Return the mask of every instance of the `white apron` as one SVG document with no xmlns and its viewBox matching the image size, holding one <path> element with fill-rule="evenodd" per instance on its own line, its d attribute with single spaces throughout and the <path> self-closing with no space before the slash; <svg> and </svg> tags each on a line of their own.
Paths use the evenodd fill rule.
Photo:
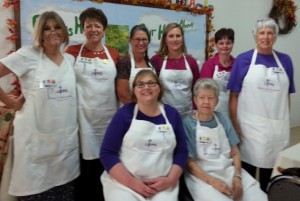
<svg viewBox="0 0 300 201">
<path fill-rule="evenodd" d="M 185 62 L 186 70 L 166 69 L 167 57 L 165 57 L 162 66 L 159 77 L 163 85 L 164 89 L 164 94 L 162 98 L 162 102 L 170 105 L 176 108 L 182 117 L 188 115 L 192 113 L 192 89 L 193 75 L 190 67 L 186 59 L 185 55 L 183 55 Z"/>
<path fill-rule="evenodd" d="M 116 68 L 114 62 L 105 46 L 103 46 L 108 59 L 92 58 L 81 57 L 81 53 L 84 45 L 83 43 L 75 63 L 74 69 L 76 74 L 77 82 L 78 104 L 79 125 L 81 149 L 82 155 L 85 160 L 91 160 L 99 158 L 99 148 L 103 139 L 105 131 L 112 117 L 115 113 L 117 109 L 117 103 L 115 91 L 115 86 Z"/>
<path fill-rule="evenodd" d="M 229 104 L 229 90 L 227 89 L 227 85 L 229 78 L 230 74 L 231 73 L 224 70 L 222 71 L 218 71 L 219 69 L 218 65 L 215 65 L 215 71 L 214 69 L 213 79 L 218 83 L 220 91 L 218 104 L 217 105 L 215 109 L 215 111 L 221 112 L 227 114 L 229 114 L 229 108 L 228 110 Z"/>
<path fill-rule="evenodd" d="M 215 177 L 220 179 L 225 182 L 228 186 L 232 187 L 232 181 L 234 173 L 233 159 L 230 156 L 231 147 L 228 139 L 224 129 L 217 116 L 214 115 L 218 125 L 216 128 L 212 128 L 201 126 L 200 122 L 197 119 L 196 132 L 196 140 L 197 158 L 195 159 L 198 165 L 206 172 Z M 192 196 L 195 201 L 201 201 L 203 200 L 208 201 L 225 200 L 227 197 L 230 201 L 231 199 L 224 195 L 210 185 L 187 172 L 185 174 L 185 180 L 188 188 Z M 242 173 L 243 180 L 242 178 L 243 186 L 244 190 L 255 184 L 255 180 L 250 176 L 243 170 Z"/>
<path fill-rule="evenodd" d="M 129 80 L 130 93 L 132 93 L 132 85 L 135 77 L 138 72 L 142 70 L 153 70 L 151 71 L 155 72 L 155 70 L 152 66 L 150 62 L 148 63 L 149 67 L 141 68 L 136 68 L 134 59 L 133 54 L 130 54 L 131 64 L 131 68 Z"/>
<path fill-rule="evenodd" d="M 255 50 L 252 57 L 251 64 L 243 82 L 242 90 L 239 95 L 237 112 L 239 124 L 242 131 L 242 140 L 240 148 L 241 152 L 241 159 L 245 162 L 257 167 L 264 168 L 273 168 L 277 154 L 287 146 L 289 142 L 290 125 L 289 120 L 289 109 L 288 105 L 289 87 L 289 81 L 285 71 L 275 52 L 272 53 L 277 63 L 278 67 L 274 67 L 266 68 L 263 64 L 255 65 L 257 50 Z"/>
<path fill-rule="evenodd" d="M 64 184 L 75 179 L 79 174 L 78 128 L 76 114 L 76 89 L 74 72 L 66 57 L 59 68 L 41 52 L 39 64 L 35 73 L 35 77 L 32 81 L 32 86 L 30 90 L 24 90 L 25 94 L 26 100 L 21 110 L 17 112 L 14 122 L 14 158 L 11 182 L 9 190 L 9 194 L 17 196 L 22 196 L 35 194 L 43 192 L 53 187 Z"/>
<path fill-rule="evenodd" d="M 134 111 L 132 122 L 129 129 L 125 135 L 120 153 L 120 159 L 129 172 L 134 176 L 138 178 L 151 179 L 161 176 L 167 176 L 173 163 L 173 154 L 176 144 L 176 138 L 173 129 L 166 116 L 163 105 L 160 105 L 160 110 L 166 121 L 166 124 L 162 125 L 156 125 L 150 122 L 142 120 L 137 120 L 136 118 L 138 111 L 138 105 L 136 105 Z M 178 184 L 174 187 L 165 190 L 157 194 L 151 198 L 147 198 L 147 199 L 111 178 L 105 171 L 102 176 L 101 180 L 104 187 L 105 201 L 115 201 L 119 200 L 126 201 L 159 201 L 168 200 L 176 201 L 178 194 Z"/>
</svg>

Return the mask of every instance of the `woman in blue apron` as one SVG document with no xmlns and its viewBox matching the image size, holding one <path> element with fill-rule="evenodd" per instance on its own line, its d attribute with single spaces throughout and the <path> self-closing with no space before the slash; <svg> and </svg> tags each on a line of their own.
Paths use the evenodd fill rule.
<svg viewBox="0 0 300 201">
<path fill-rule="evenodd" d="M 117 76 L 116 83 L 117 93 L 119 100 L 121 104 L 125 104 L 131 102 L 132 83 L 136 74 L 141 70 L 146 69 L 150 70 L 155 71 L 150 62 L 148 55 L 148 46 L 150 42 L 150 36 L 149 32 L 147 28 L 144 24 L 139 24 L 141 25 L 136 25 L 131 29 L 130 34 L 129 42 L 131 46 L 131 51 L 130 55 L 123 58 L 117 64 Z"/>
<path fill-rule="evenodd" d="M 112 120 L 106 132 L 104 140 L 101 149 L 100 158 L 106 170 L 101 177 L 104 188 L 105 201 L 114 201 L 118 200 L 129 201 L 156 201 L 169 200 L 176 201 L 178 196 L 179 187 L 178 182 L 179 178 L 182 173 L 186 163 L 187 155 L 187 150 L 184 131 L 180 115 L 173 107 L 161 103 L 160 100 L 163 94 L 163 89 L 156 75 L 153 71 L 145 70 L 141 70 L 136 76 L 133 82 L 133 90 L 132 103 L 127 104 L 120 108 Z"/>
<path fill-rule="evenodd" d="M 0 60 L 0 77 L 12 72 L 16 74 L 20 83 L 22 93 L 25 99 L 24 105 L 16 113 L 14 121 L 14 134 L 13 138 L 14 158 L 11 179 L 8 193 L 12 195 L 17 196 L 19 201 L 72 201 L 74 198 L 74 187 L 72 182 L 79 174 L 79 155 L 78 132 L 76 104 L 76 90 L 75 75 L 72 67 L 74 63 L 74 59 L 70 54 L 65 54 L 60 51 L 62 44 L 67 44 L 69 40 L 67 28 L 59 15 L 53 11 L 49 11 L 40 15 L 35 26 L 35 34 L 33 47 L 24 47 L 4 58 Z"/>
<path fill-rule="evenodd" d="M 170 105 L 176 108 L 182 117 L 191 114 L 193 109 L 192 98 L 192 87 L 195 82 L 199 77 L 199 70 L 198 65 L 195 58 L 187 54 L 184 36 L 184 30 L 179 24 L 175 23 L 169 23 L 164 30 L 162 38 L 160 43 L 160 47 L 156 55 L 155 55 L 150 59 L 156 69 L 157 72 L 165 90 L 164 95 L 162 98 L 162 102 Z"/>
<path fill-rule="evenodd" d="M 235 60 L 233 56 L 231 56 L 231 52 L 233 48 L 234 40 L 234 31 L 230 28 L 221 28 L 215 33 L 214 38 L 218 54 L 217 52 L 214 57 L 206 61 L 202 66 L 200 73 L 200 78 L 212 78 L 218 82 L 219 86 L 220 92 L 218 100 L 219 100 L 217 105 L 215 109 L 216 111 L 225 113 L 225 114 L 229 115 L 229 90 L 227 89 L 227 85 L 234 60 Z"/>
<path fill-rule="evenodd" d="M 293 77 L 293 66 L 290 56 L 272 49 L 278 33 L 278 27 L 273 19 L 258 20 L 254 28 L 253 32 L 256 42 L 256 48 L 239 55 L 234 63 L 228 85 L 230 92 L 230 116 L 241 142 L 240 146 L 242 165 L 254 178 L 256 175 L 256 169 L 259 168 L 260 181 L 262 190 L 266 190 L 270 178 L 277 154 L 287 146 L 289 142 L 290 130 L 289 108 L 290 98 L 290 93 L 294 93 L 295 89 Z"/>
<path fill-rule="evenodd" d="M 267 197 L 265 193 L 260 190 L 258 182 L 245 171 L 241 167 L 239 151 L 237 145 L 239 142 L 233 127 L 228 117 L 220 112 L 213 112 L 218 102 L 219 92 L 218 82 L 210 78 L 198 79 L 194 86 L 194 100 L 197 110 L 193 115 L 184 118 L 184 126 L 187 138 L 189 153 L 187 168 L 185 175 L 185 179 L 189 192 L 195 201 L 217 201 L 215 200 L 230 201 L 236 200 L 245 201 L 267 201 Z"/>
<path fill-rule="evenodd" d="M 102 44 L 102 39 L 104 36 L 107 25 L 107 19 L 105 15 L 100 9 L 94 8 L 88 8 L 81 13 L 79 17 L 80 22 L 83 29 L 86 40 L 84 44 L 69 46 L 66 51 L 74 56 L 76 60 L 74 67 L 76 76 L 78 103 L 78 116 L 81 151 L 81 173 L 79 178 L 76 183 L 76 200 L 104 200 L 102 192 L 102 186 L 99 178 L 104 170 L 99 160 L 99 148 L 103 138 L 106 129 L 112 117 L 117 109 L 117 100 L 115 92 L 115 87 L 116 69 L 115 64 L 118 58 L 118 52 L 113 48 L 108 47 Z"/>
</svg>

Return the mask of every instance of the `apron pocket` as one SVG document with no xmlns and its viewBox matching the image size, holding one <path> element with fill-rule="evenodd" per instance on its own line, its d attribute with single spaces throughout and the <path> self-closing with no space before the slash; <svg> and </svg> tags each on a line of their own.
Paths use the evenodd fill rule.
<svg viewBox="0 0 300 201">
<path fill-rule="evenodd" d="M 70 132 L 66 131 L 69 129 L 60 129 L 60 130 L 50 133 L 44 134 L 46 133 L 34 132 L 32 134 L 32 138 L 30 142 L 29 143 L 31 144 L 30 147 L 33 156 L 32 159 L 34 161 L 41 161 L 53 159 L 53 158 L 61 156 L 62 157 L 66 148 L 65 144 L 66 144 L 67 141 L 70 134 Z"/>
</svg>

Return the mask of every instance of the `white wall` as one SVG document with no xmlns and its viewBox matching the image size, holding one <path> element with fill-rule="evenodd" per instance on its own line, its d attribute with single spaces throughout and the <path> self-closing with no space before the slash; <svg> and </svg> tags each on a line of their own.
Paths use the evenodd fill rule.
<svg viewBox="0 0 300 201">
<path fill-rule="evenodd" d="M 257 20 L 267 16 L 272 6 L 272 0 L 208 0 L 209 4 L 213 5 L 215 9 L 213 15 L 214 16 L 213 23 L 216 30 L 223 27 L 232 27 L 235 31 L 235 45 L 232 53 L 235 57 L 240 53 L 255 47 L 254 40 L 252 34 L 252 28 Z M 300 70 L 298 66 L 300 66 L 300 40 L 295 37 L 300 35 L 300 25 L 298 25 L 291 34 L 287 35 L 279 36 L 274 47 L 279 51 L 285 52 L 291 56 L 294 64 L 294 74 L 296 88 L 297 92 L 291 96 L 291 126 L 293 127 L 300 126 L 300 107 L 297 107 L 300 101 L 300 81 L 296 77 L 300 74 Z M 6 9 L 1 6 L 0 11 L 0 58 L 4 57 L 9 50 L 13 48 L 12 43 L 4 39 L 10 34 L 7 30 L 6 25 L 6 18 L 12 18 L 12 9 Z M 296 5 L 300 8 L 300 0 L 295 0 Z M 296 15 L 300 17 L 300 12 L 298 8 Z M 196 0 L 197 3 L 203 3 L 203 0 Z M 0 5 L 3 5 L 4 0 L 0 0 Z"/>
</svg>

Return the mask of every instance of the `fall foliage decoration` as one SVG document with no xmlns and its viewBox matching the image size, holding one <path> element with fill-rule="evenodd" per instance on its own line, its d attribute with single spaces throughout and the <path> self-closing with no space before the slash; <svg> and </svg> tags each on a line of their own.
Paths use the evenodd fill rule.
<svg viewBox="0 0 300 201">
<path fill-rule="evenodd" d="M 269 17 L 273 18 L 275 20 L 279 27 L 279 34 L 287 34 L 291 32 L 296 26 L 297 24 L 295 12 L 296 12 L 297 8 L 293 0 L 274 0 L 273 5 L 269 14 Z"/>
</svg>

